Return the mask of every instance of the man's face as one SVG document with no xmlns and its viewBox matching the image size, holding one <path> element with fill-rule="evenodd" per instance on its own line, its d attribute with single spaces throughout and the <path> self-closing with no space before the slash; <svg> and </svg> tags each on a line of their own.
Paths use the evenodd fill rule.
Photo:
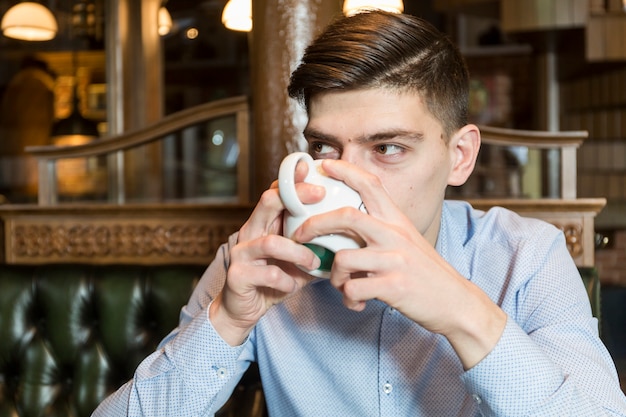
<svg viewBox="0 0 626 417">
<path fill-rule="evenodd" d="M 434 245 L 438 234 L 442 202 L 456 156 L 453 147 L 446 144 L 442 126 L 428 111 L 418 93 L 400 93 L 383 89 L 369 89 L 356 91 L 323 93 L 312 98 L 309 108 L 309 121 L 304 133 L 309 145 L 309 151 L 314 158 L 343 159 L 379 177 L 393 201 L 413 223 L 418 230 Z"/>
</svg>

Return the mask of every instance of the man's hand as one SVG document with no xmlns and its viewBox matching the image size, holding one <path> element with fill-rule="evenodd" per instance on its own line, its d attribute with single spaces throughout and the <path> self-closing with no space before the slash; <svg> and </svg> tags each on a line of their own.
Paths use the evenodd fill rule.
<svg viewBox="0 0 626 417">
<path fill-rule="evenodd" d="M 221 292 L 211 305 L 209 316 L 214 327 L 227 343 L 233 346 L 242 343 L 255 325 L 271 306 L 278 303 L 301 288 L 313 278 L 295 266 L 299 265 L 308 270 L 316 269 L 320 262 L 311 250 L 302 245 L 282 236 L 282 223 L 284 208 L 278 192 L 277 181 L 270 188 L 264 192 L 250 217 L 240 230 L 237 243 L 231 252 L 226 282 Z M 300 182 L 297 186 L 298 196 L 305 203 L 315 203 L 324 197 L 324 188 Z M 300 180 L 306 176 L 305 164 L 299 164 L 295 176 Z"/>
<path fill-rule="evenodd" d="M 471 368 L 491 351 L 499 339 L 506 323 L 506 314 L 479 288 L 462 276 L 436 252 L 434 246 L 437 236 L 428 241 L 392 201 L 377 177 L 343 161 L 324 161 L 324 169 L 328 174 L 344 181 L 359 192 L 368 210 L 368 215 L 355 209 L 342 209 L 341 217 L 332 213 L 315 216 L 304 223 L 294 235 L 294 240 L 305 243 L 316 236 L 332 233 L 343 233 L 360 237 L 367 245 L 361 249 L 339 251 L 336 255 L 331 274 L 331 284 L 343 293 L 345 306 L 354 310 L 364 309 L 366 300 L 378 299 L 393 307 L 431 332 L 442 334 L 447 338 L 457 353 L 466 369 Z M 434 221 L 440 222 L 440 215 Z"/>
</svg>

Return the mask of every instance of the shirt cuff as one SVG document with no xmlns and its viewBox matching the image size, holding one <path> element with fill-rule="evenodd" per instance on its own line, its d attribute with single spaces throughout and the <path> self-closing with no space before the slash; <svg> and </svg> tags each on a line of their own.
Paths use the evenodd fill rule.
<svg viewBox="0 0 626 417">
<path fill-rule="evenodd" d="M 461 377 L 467 391 L 471 394 L 484 416 L 523 415 L 556 391 L 564 383 L 564 376 L 559 368 L 555 366 L 545 354 L 515 322 L 508 318 L 503 334 L 493 350 L 480 362 Z"/>
<path fill-rule="evenodd" d="M 224 341 L 212 325 L 208 317 L 208 311 L 203 310 L 169 343 L 165 347 L 165 353 L 174 365 L 189 388 L 195 391 L 203 391 L 207 395 L 213 395 L 227 384 L 234 376 L 238 380 L 249 364 L 238 361 L 246 343 L 239 346 L 233 347 Z"/>
</svg>

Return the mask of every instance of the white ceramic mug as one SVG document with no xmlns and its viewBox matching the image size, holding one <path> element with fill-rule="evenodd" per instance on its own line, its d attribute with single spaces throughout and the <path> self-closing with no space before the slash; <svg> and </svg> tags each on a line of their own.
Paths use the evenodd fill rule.
<svg viewBox="0 0 626 417">
<path fill-rule="evenodd" d="M 297 152 L 289 155 L 282 161 L 279 171 L 279 190 L 280 196 L 287 210 L 284 217 L 283 228 L 284 236 L 291 238 L 295 230 L 306 220 L 312 216 L 345 207 L 354 207 L 362 211 L 366 211 L 360 195 L 342 181 L 329 177 L 323 170 L 321 166 L 322 160 L 314 160 L 308 153 Z M 314 276 L 326 278 L 330 277 L 330 272 L 335 253 L 343 249 L 356 249 L 361 246 L 353 239 L 347 236 L 339 234 L 331 234 L 317 237 L 305 244 L 321 259 L 321 264 L 319 269 L 307 272 Z M 302 203 L 297 196 L 295 184 L 295 173 L 296 167 L 300 160 L 308 164 L 308 172 L 304 182 L 322 186 L 326 189 L 325 197 L 319 203 L 307 204 Z"/>
</svg>

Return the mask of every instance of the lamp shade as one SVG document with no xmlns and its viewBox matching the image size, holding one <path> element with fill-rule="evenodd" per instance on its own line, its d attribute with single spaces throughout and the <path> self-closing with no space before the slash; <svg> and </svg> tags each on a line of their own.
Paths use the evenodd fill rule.
<svg viewBox="0 0 626 417">
<path fill-rule="evenodd" d="M 165 7 L 160 7 L 158 14 L 158 31 L 159 35 L 163 36 L 168 34 L 172 27 L 172 20 L 171 16 L 169 12 Z"/>
<path fill-rule="evenodd" d="M 52 128 L 51 135 L 53 138 L 61 136 L 84 136 L 97 138 L 100 135 L 97 127 L 97 123 L 91 120 L 85 118 L 75 109 L 68 118 L 62 119 L 55 123 Z"/>
<path fill-rule="evenodd" d="M 222 22 L 228 29 L 248 32 L 252 30 L 252 9 L 251 0 L 229 0 L 223 10 L 222 17 Z"/>
<path fill-rule="evenodd" d="M 343 13 L 347 16 L 351 16 L 362 11 L 376 9 L 398 13 L 402 13 L 404 10 L 403 0 L 345 0 L 343 6 Z"/>
<path fill-rule="evenodd" d="M 80 137 L 97 138 L 99 135 L 98 127 L 96 122 L 82 116 L 80 109 L 80 100 L 79 98 L 77 84 L 75 84 L 74 87 L 73 108 L 71 114 L 66 118 L 58 120 L 52 127 L 50 136 L 56 141 L 61 137 Z"/>
<path fill-rule="evenodd" d="M 43 41 L 53 39 L 56 35 L 58 28 L 56 19 L 49 9 L 39 3 L 29 2 L 22 2 L 10 8 L 4 15 L 0 24 L 1 29 L 4 35 L 8 37 L 21 40 L 36 41 Z"/>
</svg>

